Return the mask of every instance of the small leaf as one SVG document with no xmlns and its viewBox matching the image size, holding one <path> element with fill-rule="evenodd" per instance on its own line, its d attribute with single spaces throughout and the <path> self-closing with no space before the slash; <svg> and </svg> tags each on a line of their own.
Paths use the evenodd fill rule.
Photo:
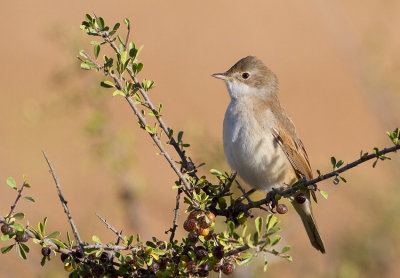
<svg viewBox="0 0 400 278">
<path fill-rule="evenodd" d="M 146 131 L 151 134 L 154 134 L 152 127 L 148 125 L 146 125 L 145 128 Z"/>
<path fill-rule="evenodd" d="M 101 81 L 100 85 L 105 88 L 110 88 L 115 87 L 114 83 L 111 82 L 107 80 L 102 82 Z"/>
<path fill-rule="evenodd" d="M 332 156 L 331 159 L 331 163 L 334 169 L 336 166 L 336 158 Z"/>
<path fill-rule="evenodd" d="M 21 213 L 17 213 L 13 215 L 13 217 L 19 220 L 22 220 L 24 217 L 25 216 L 24 213 L 20 212 Z"/>
<path fill-rule="evenodd" d="M 96 59 L 98 58 L 100 51 L 100 45 L 95 45 L 94 48 L 94 55 Z"/>
<path fill-rule="evenodd" d="M 336 168 L 338 168 L 342 166 L 344 162 L 343 160 L 339 160 L 336 165 Z"/>
<path fill-rule="evenodd" d="M 126 24 L 129 29 L 130 27 L 130 21 L 127 17 L 126 19 L 125 17 L 124 22 Z"/>
<path fill-rule="evenodd" d="M 22 224 L 18 223 L 14 223 L 10 225 L 11 227 L 20 232 L 26 231 L 25 230 L 25 228 Z"/>
<path fill-rule="evenodd" d="M 222 176 L 223 174 L 219 171 L 215 169 L 210 169 L 210 173 L 213 175 L 218 176 Z"/>
<path fill-rule="evenodd" d="M 89 61 L 86 61 L 82 62 L 80 66 L 81 68 L 86 70 L 90 70 L 94 68 L 95 68 L 95 64 Z"/>
<path fill-rule="evenodd" d="M 98 17 L 97 19 L 96 17 L 96 21 L 100 29 L 103 30 L 105 26 L 104 19 L 102 17 Z"/>
<path fill-rule="evenodd" d="M 15 244 L 11 244 L 13 245 L 6 246 L 1 248 L 1 253 L 4 254 L 8 252 L 13 248 Z"/>
<path fill-rule="evenodd" d="M 102 243 L 98 236 L 94 235 L 92 237 L 92 241 L 98 244 L 102 244 Z"/>
<path fill-rule="evenodd" d="M 344 177 L 340 176 L 339 177 L 345 184 L 347 181 Z"/>
<path fill-rule="evenodd" d="M 48 238 L 57 238 L 60 234 L 60 232 L 58 231 L 54 231 L 56 232 L 53 232 L 46 237 Z"/>
<path fill-rule="evenodd" d="M 18 255 L 23 259 L 26 260 L 27 256 L 26 258 L 26 254 L 23 248 L 18 244 L 17 247 L 16 245 Z"/>
<path fill-rule="evenodd" d="M 53 242 L 58 246 L 62 248 L 67 248 L 67 246 L 62 242 L 57 239 L 53 238 L 51 238 L 52 243 Z"/>
<path fill-rule="evenodd" d="M 7 184 L 11 187 L 16 190 L 17 188 L 16 183 L 14 179 L 15 178 L 9 177 L 8 177 L 6 181 Z"/>
<path fill-rule="evenodd" d="M 125 97 L 125 93 L 123 91 L 119 90 L 115 90 L 112 95 L 113 96 L 120 95 Z"/>
<path fill-rule="evenodd" d="M 35 201 L 32 197 L 28 196 L 24 197 L 24 199 L 30 202 L 34 203 Z"/>
<path fill-rule="evenodd" d="M 255 224 L 257 233 L 260 234 L 261 234 L 262 231 L 263 221 L 262 217 L 257 217 L 255 220 Z"/>
<path fill-rule="evenodd" d="M 319 190 L 321 195 L 326 199 L 328 199 L 328 193 L 322 190 Z"/>
<path fill-rule="evenodd" d="M 120 27 L 120 23 L 116 23 L 113 28 L 113 31 L 117 31 L 119 28 Z"/>
<path fill-rule="evenodd" d="M 23 243 L 19 243 L 19 245 L 23 248 L 26 253 L 29 253 L 30 250 L 28 246 Z"/>
<path fill-rule="evenodd" d="M 9 235 L 7 234 L 5 235 L 1 235 L 0 239 L 1 237 L 1 241 L 6 241 L 10 239 Z"/>
<path fill-rule="evenodd" d="M 271 241 L 271 246 L 273 246 L 277 244 L 281 239 L 282 237 L 279 235 L 278 235 L 274 236 L 274 237 Z"/>
<path fill-rule="evenodd" d="M 281 253 L 285 253 L 289 251 L 291 248 L 290 246 L 285 246 L 284 248 L 283 246 Z"/>
<path fill-rule="evenodd" d="M 230 235 L 233 235 L 235 229 L 235 225 L 234 222 L 230 221 L 229 220 L 227 224 L 228 228 L 228 231 Z"/>
</svg>

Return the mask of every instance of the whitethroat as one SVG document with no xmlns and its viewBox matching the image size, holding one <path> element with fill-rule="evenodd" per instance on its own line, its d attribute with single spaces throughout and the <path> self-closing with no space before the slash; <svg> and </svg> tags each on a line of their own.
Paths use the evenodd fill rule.
<svg viewBox="0 0 400 278">
<path fill-rule="evenodd" d="M 295 126 L 281 105 L 278 98 L 279 86 L 277 77 L 262 61 L 252 55 L 240 60 L 224 73 L 215 73 L 211 76 L 224 80 L 228 90 L 231 100 L 225 114 L 223 126 L 223 142 L 225 156 L 231 168 L 253 189 L 270 192 L 274 189 L 280 189 L 291 185 L 300 179 L 312 180 L 312 172 L 307 154 L 302 142 L 297 135 Z M 312 245 L 321 252 L 325 253 L 324 245 L 317 228 L 312 212 L 310 196 L 310 191 L 297 191 L 291 203 L 300 216 Z"/>
</svg>

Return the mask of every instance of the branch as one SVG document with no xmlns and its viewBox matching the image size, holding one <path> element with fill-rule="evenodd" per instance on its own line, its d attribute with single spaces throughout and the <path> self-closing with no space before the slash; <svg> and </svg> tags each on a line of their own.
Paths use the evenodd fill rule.
<svg viewBox="0 0 400 278">
<path fill-rule="evenodd" d="M 57 176 L 55 174 L 53 167 L 46 154 L 44 150 L 42 152 L 47 163 L 49 167 L 51 173 L 55 182 L 59 197 L 65 213 L 71 226 L 75 238 L 81 247 L 82 248 L 83 247 L 83 243 L 81 239 L 76 226 L 73 220 L 69 210 L 67 206 L 67 202 L 64 197 L 61 190 L 60 184 L 59 184 Z"/>
<path fill-rule="evenodd" d="M 102 217 L 97 213 L 96 212 L 96 216 L 107 226 L 107 228 L 111 230 L 117 235 L 118 239 L 124 241 L 123 236 L 122 238 L 121 232 L 118 232 L 114 227 L 109 224 L 107 220 Z"/>
<path fill-rule="evenodd" d="M 22 192 L 25 187 L 25 180 L 24 182 L 20 189 L 18 190 L 18 194 L 16 199 L 11 207 L 9 214 L 4 218 L 6 219 L 10 218 L 14 211 L 16 206 L 22 195 Z"/>
<path fill-rule="evenodd" d="M 180 198 L 180 197 L 182 190 L 180 189 L 179 188 L 177 193 L 176 200 L 176 205 L 174 210 L 174 214 L 173 225 L 170 229 L 165 232 L 166 234 L 169 232 L 171 232 L 170 238 L 170 242 L 172 243 L 175 235 L 176 229 L 178 227 L 177 222 L 179 214 Z"/>
</svg>

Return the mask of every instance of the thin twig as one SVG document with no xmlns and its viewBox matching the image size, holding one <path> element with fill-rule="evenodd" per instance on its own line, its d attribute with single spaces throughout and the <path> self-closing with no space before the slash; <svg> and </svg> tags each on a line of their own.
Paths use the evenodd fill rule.
<svg viewBox="0 0 400 278">
<path fill-rule="evenodd" d="M 109 224 L 107 220 L 102 217 L 102 216 L 97 213 L 96 214 L 96 215 L 107 227 L 109 229 L 115 233 L 117 235 L 118 239 L 124 241 L 123 236 L 122 238 L 121 232 L 118 232 L 113 226 Z M 118 245 L 118 240 L 116 244 Z"/>
<path fill-rule="evenodd" d="M 67 202 L 64 197 L 61 190 L 60 184 L 59 184 L 57 176 L 55 174 L 53 167 L 46 154 L 44 150 L 42 152 L 47 163 L 49 167 L 51 173 L 55 182 L 59 197 L 65 213 L 71 226 L 75 238 L 79 244 L 81 248 L 83 247 L 83 243 L 81 239 L 76 226 L 73 220 L 67 205 Z"/>
<path fill-rule="evenodd" d="M 127 33 L 124 47 L 125 51 L 127 50 L 129 40 L 130 32 L 130 24 L 128 24 L 127 29 L 128 29 Z"/>
<path fill-rule="evenodd" d="M 11 217 L 14 211 L 16 206 L 22 195 L 22 192 L 25 187 L 25 182 L 24 182 L 20 189 L 19 188 L 17 197 L 14 202 L 12 206 L 11 207 L 9 214 L 4 218 L 7 219 Z"/>
<path fill-rule="evenodd" d="M 178 226 L 177 222 L 178 220 L 179 212 L 180 200 L 180 196 L 182 192 L 181 188 L 180 190 L 179 188 L 176 197 L 176 205 L 174 211 L 174 216 L 173 223 L 172 227 L 168 230 L 167 229 L 166 233 L 171 232 L 170 238 L 170 242 L 172 243 L 174 239 L 175 233 Z"/>
</svg>

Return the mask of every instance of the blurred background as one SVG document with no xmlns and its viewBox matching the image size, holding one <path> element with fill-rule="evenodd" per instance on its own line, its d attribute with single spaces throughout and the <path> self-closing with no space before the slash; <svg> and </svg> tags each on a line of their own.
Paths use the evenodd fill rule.
<svg viewBox="0 0 400 278">
<path fill-rule="evenodd" d="M 32 187 L 27 194 L 35 198 L 35 204 L 20 201 L 17 210 L 25 212 L 32 226 L 48 215 L 48 231 L 59 230 L 65 240 L 65 232 L 70 228 L 59 201 L 53 181 L 40 150 L 45 150 L 53 164 L 74 219 L 84 240 L 91 241 L 91 235 L 96 234 L 105 242 L 115 240 L 115 235 L 95 217 L 96 211 L 125 234 L 140 233 L 144 240 L 154 235 L 166 239 L 164 232 L 171 226 L 176 191 L 171 190 L 175 177 L 146 134 L 137 128 L 136 119 L 122 97 L 111 97 L 111 91 L 99 88 L 100 77 L 93 72 L 81 70 L 76 56 L 81 48 L 91 52 L 90 39 L 78 28 L 86 13 L 95 13 L 111 25 L 127 16 L 132 24 L 131 39 L 138 45 L 144 45 L 140 60 L 145 64 L 141 77 L 155 80 L 156 88 L 150 92 L 154 104 L 164 104 L 164 121 L 175 130 L 184 130 L 184 140 L 192 145 L 189 152 L 197 164 L 206 161 L 205 173 L 211 168 L 228 170 L 222 151 L 222 121 L 229 98 L 223 83 L 210 77 L 212 73 L 224 71 L 245 55 L 257 55 L 280 77 L 280 100 L 295 123 L 308 152 L 313 169 L 325 172 L 331 170 L 330 155 L 348 162 L 358 158 L 361 150 L 370 152 L 373 147 L 391 146 L 385 132 L 400 126 L 400 17 L 400 2 L 391 0 L 353 1 L 182 1 L 44 1 L 13 1 L 1 4 L 0 21 L 3 32 L 0 48 L 0 182 L 0 213 L 6 215 L 17 194 L 5 184 L 6 177 L 13 176 L 20 185 L 25 173 Z M 330 194 L 328 201 L 321 198 L 314 211 L 327 251 L 326 256 L 316 252 L 309 243 L 300 221 L 293 211 L 282 217 L 284 243 L 292 246 L 293 263 L 271 258 L 268 272 L 263 274 L 261 264 L 238 268 L 234 277 L 393 277 L 399 277 L 398 262 L 400 256 L 399 179 L 400 157 L 392 154 L 393 161 L 379 162 L 374 170 L 369 162 L 343 175 L 349 182 L 335 187 L 330 180 L 319 185 Z M 1 256 L 0 277 L 67 277 L 58 256 L 42 269 L 40 249 L 33 246 L 26 263 L 13 251 Z"/>
</svg>

